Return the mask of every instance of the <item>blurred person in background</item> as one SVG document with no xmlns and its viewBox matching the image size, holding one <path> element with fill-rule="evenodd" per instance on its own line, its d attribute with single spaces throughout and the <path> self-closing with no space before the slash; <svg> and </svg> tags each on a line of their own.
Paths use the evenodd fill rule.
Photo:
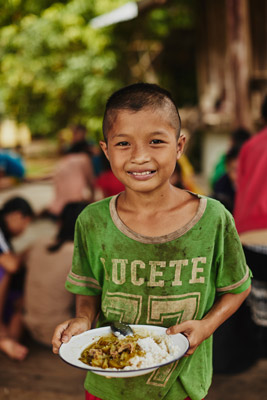
<svg viewBox="0 0 267 400">
<path fill-rule="evenodd" d="M 94 182 L 95 178 L 93 169 L 91 153 L 87 143 L 82 143 L 80 141 L 78 145 L 74 144 L 65 155 L 63 155 L 56 166 L 53 176 L 54 198 L 43 214 L 44 216 L 48 216 L 55 220 L 58 219 L 65 205 L 71 202 L 85 201 L 90 202 L 94 199 Z"/>
<path fill-rule="evenodd" d="M 259 357 L 267 357 L 267 254 L 267 94 L 263 101 L 261 109 L 261 114 L 264 121 L 264 126 L 262 130 L 255 135 L 245 144 L 241 150 L 238 162 L 237 189 L 235 206 L 234 211 L 234 216 L 238 233 L 243 246 L 247 262 L 253 273 L 252 289 L 249 301 L 252 313 L 252 318 L 256 325 L 256 341 L 259 345 Z"/>
<path fill-rule="evenodd" d="M 246 300 L 237 311 L 214 332 L 213 339 L 213 368 L 215 373 L 226 373 L 231 374 L 241 372 L 249 368 L 255 363 L 258 358 L 253 348 L 249 347 L 245 353 L 243 349 L 251 339 L 254 333 L 254 325 L 251 319 L 250 312 Z M 211 196 L 220 201 L 232 214 L 234 208 L 235 200 L 238 162 L 238 158 L 242 145 L 242 140 L 237 147 L 236 145 L 229 149 L 225 156 L 225 165 L 226 173 L 217 180 L 214 185 L 214 191 Z"/>
<path fill-rule="evenodd" d="M 110 164 L 106 157 L 105 156 L 102 152 L 101 159 L 102 171 L 95 181 L 95 185 L 96 189 L 98 192 L 98 199 L 104 198 L 115 195 L 125 190 L 125 188 L 123 184 L 116 178 L 111 169 Z"/>
<path fill-rule="evenodd" d="M 70 203 L 65 206 L 58 222 L 58 230 L 55 239 L 47 238 L 36 241 L 28 252 L 26 260 L 26 270 L 24 306 L 24 314 L 23 319 L 26 327 L 33 338 L 38 342 L 51 347 L 51 338 L 55 327 L 63 318 L 68 319 L 74 316 L 74 296 L 69 292 L 65 290 L 65 283 L 66 277 L 71 267 L 72 260 L 75 223 L 78 216 L 82 210 L 86 207 L 87 203 L 83 202 Z"/>
<path fill-rule="evenodd" d="M 86 151 L 91 156 L 94 173 L 95 176 L 98 176 L 101 171 L 101 151 L 99 146 L 95 144 L 92 140 L 88 141 L 86 137 L 87 135 L 87 130 L 85 126 L 81 124 L 76 124 L 71 127 L 72 138 L 70 145 L 68 149 L 66 149 L 66 153 L 71 153 L 75 152 Z"/>
<path fill-rule="evenodd" d="M 226 173 L 223 175 L 215 182 L 212 197 L 218 200 L 232 213 L 234 208 L 235 200 L 236 188 L 237 174 L 238 156 L 240 152 L 241 148 L 240 146 L 234 146 L 228 150 L 225 156 L 225 165 Z"/>
<path fill-rule="evenodd" d="M 0 149 L 0 190 L 5 189 L 13 185 L 17 182 L 22 180 L 25 176 L 26 169 L 23 160 L 21 156 L 13 151 L 8 150 Z"/>
<path fill-rule="evenodd" d="M 219 159 L 215 166 L 210 179 L 210 184 L 213 191 L 215 190 L 215 185 L 221 177 L 227 173 L 226 164 L 226 155 L 229 150 L 233 148 L 241 149 L 241 148 L 246 141 L 251 137 L 251 133 L 246 129 L 241 127 L 232 132 L 231 135 L 229 146 L 229 148 L 227 152 L 222 154 Z"/>
<path fill-rule="evenodd" d="M 22 329 L 22 316 L 21 312 L 22 306 L 22 294 L 23 284 L 17 275 L 17 271 L 21 268 L 23 256 L 15 254 L 12 248 L 11 239 L 23 233 L 30 223 L 34 216 L 33 211 L 29 203 L 21 197 L 15 197 L 5 202 L 0 212 L 0 349 L 11 358 L 19 360 L 23 360 L 26 356 L 28 352 L 27 348 L 18 342 Z"/>
<path fill-rule="evenodd" d="M 215 373 L 226 373 L 228 374 L 239 373 L 248 369 L 257 361 L 258 357 L 253 348 L 249 347 L 246 352 L 242 351 L 253 336 L 254 332 L 254 328 L 247 302 L 246 300 L 237 311 L 214 332 L 213 339 L 213 368 Z M 236 130 L 232 134 L 232 147 L 221 158 L 222 164 L 219 163 L 214 180 L 212 197 L 218 200 L 232 213 L 234 208 L 236 192 L 238 157 L 242 147 L 246 141 L 250 138 L 249 132 L 241 128 Z"/>
<path fill-rule="evenodd" d="M 205 194 L 203 189 L 196 181 L 196 177 L 193 165 L 191 163 L 186 154 L 182 154 L 182 155 L 177 162 L 179 165 L 180 169 L 181 177 L 183 184 L 186 189 L 195 193 L 201 194 Z"/>
<path fill-rule="evenodd" d="M 174 171 L 170 179 L 170 182 L 172 185 L 181 189 L 186 189 L 185 185 L 184 184 L 182 174 L 182 170 L 180 165 L 178 161 L 177 162 Z"/>
<path fill-rule="evenodd" d="M 88 142 L 86 137 L 87 133 L 87 130 L 85 126 L 81 124 L 76 124 L 78 125 L 72 125 L 71 128 L 72 137 L 71 138 L 71 142 L 69 146 L 66 150 L 65 153 L 71 153 L 76 150 L 76 152 L 80 150 L 80 149 L 87 150 L 87 152 L 91 152 L 91 148 L 89 142 Z"/>
</svg>

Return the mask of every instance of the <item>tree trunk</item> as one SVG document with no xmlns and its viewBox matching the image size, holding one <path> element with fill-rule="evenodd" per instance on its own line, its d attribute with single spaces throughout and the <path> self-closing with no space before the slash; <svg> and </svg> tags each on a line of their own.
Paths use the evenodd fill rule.
<svg viewBox="0 0 267 400">
<path fill-rule="evenodd" d="M 249 53 L 248 24 L 248 11 L 247 0 L 226 0 L 226 22 L 228 37 L 229 76 L 231 85 L 229 87 L 233 114 L 232 118 L 234 128 L 241 127 L 251 129 L 252 123 L 249 96 Z"/>
</svg>

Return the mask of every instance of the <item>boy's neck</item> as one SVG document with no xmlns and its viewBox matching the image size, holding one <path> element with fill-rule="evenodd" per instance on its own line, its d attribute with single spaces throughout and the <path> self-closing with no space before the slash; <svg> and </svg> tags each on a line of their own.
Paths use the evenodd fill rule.
<svg viewBox="0 0 267 400">
<path fill-rule="evenodd" d="M 185 226 L 197 213 L 199 205 L 199 199 L 186 191 L 171 186 L 169 191 L 165 193 L 151 196 L 134 192 L 134 193 L 125 192 L 119 195 L 117 202 L 117 211 L 118 215 L 124 224 L 133 231 L 141 235 L 153 237 L 165 235 L 172 233 Z"/>
<path fill-rule="evenodd" d="M 143 213 L 149 211 L 149 213 L 157 211 L 171 207 L 171 205 L 174 201 L 177 205 L 178 198 L 183 196 L 183 191 L 174 187 L 170 184 L 168 188 L 157 192 L 148 193 L 136 192 L 130 191 L 126 189 L 119 197 L 118 201 L 120 207 L 129 211 L 139 212 Z"/>
</svg>

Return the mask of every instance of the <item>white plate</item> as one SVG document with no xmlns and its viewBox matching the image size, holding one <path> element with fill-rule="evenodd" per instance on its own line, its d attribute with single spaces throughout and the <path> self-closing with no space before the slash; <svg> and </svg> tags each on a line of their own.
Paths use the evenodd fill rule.
<svg viewBox="0 0 267 400">
<path fill-rule="evenodd" d="M 78 335 L 72 337 L 70 341 L 62 344 L 59 350 L 59 354 L 62 359 L 73 366 L 91 371 L 99 375 L 120 378 L 133 377 L 147 374 L 160 367 L 171 363 L 183 357 L 189 348 L 189 343 L 187 338 L 183 334 L 168 335 L 173 342 L 173 344 L 179 346 L 180 352 L 173 359 L 167 362 L 146 368 L 131 370 L 103 369 L 95 367 L 92 367 L 79 360 L 79 358 L 83 350 L 101 337 L 111 333 L 111 328 L 108 326 L 90 330 Z M 138 333 L 142 330 L 158 335 L 165 334 L 166 328 L 158 326 L 144 325 L 129 325 Z"/>
</svg>

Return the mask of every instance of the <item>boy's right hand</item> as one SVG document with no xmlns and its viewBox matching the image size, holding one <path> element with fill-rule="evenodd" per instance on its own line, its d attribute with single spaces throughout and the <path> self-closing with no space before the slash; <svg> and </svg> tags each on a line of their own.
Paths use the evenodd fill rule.
<svg viewBox="0 0 267 400">
<path fill-rule="evenodd" d="M 58 354 L 59 350 L 60 347 L 62 343 L 67 343 L 71 338 L 71 337 L 81 333 L 91 328 L 91 324 L 87 318 L 85 317 L 78 317 L 66 321 L 56 327 L 54 334 L 52 339 L 53 351 L 54 354 Z"/>
</svg>

